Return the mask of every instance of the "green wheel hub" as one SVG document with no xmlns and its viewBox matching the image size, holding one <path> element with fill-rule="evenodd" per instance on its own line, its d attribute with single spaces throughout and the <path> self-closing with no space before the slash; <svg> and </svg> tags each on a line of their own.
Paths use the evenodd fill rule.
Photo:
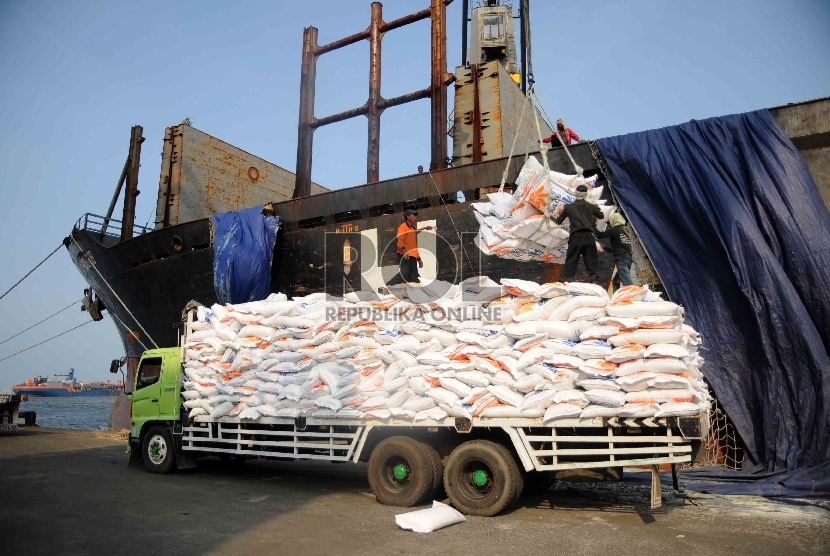
<svg viewBox="0 0 830 556">
<path fill-rule="evenodd" d="M 403 481 L 409 477 L 410 471 L 408 467 L 401 463 L 397 463 L 393 468 L 393 475 L 396 481 Z"/>
<path fill-rule="evenodd" d="M 490 480 L 489 474 L 484 470 L 475 470 L 472 475 L 472 480 L 475 486 L 481 488 L 486 486 Z"/>
</svg>

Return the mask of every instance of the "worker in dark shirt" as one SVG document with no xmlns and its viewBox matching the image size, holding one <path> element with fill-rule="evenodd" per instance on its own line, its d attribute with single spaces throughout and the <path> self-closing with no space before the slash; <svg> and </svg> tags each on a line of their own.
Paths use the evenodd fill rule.
<svg viewBox="0 0 830 556">
<path fill-rule="evenodd" d="M 598 283 L 597 266 L 598 257 L 593 229 L 595 218 L 602 219 L 604 215 L 598 206 L 586 200 L 588 190 L 586 185 L 579 185 L 576 189 L 576 200 L 564 206 L 560 214 L 553 219 L 559 226 L 568 218 L 570 226 L 566 262 L 560 276 L 560 281 L 570 281 L 574 278 L 580 257 L 582 256 L 590 282 Z"/>
<path fill-rule="evenodd" d="M 630 270 L 632 259 L 632 249 L 629 235 L 627 231 L 624 227 L 626 223 L 624 218 L 620 214 L 614 213 L 609 217 L 609 226 L 602 232 L 594 228 L 594 233 L 597 238 L 610 238 L 612 254 L 616 263 L 617 273 L 622 286 L 634 285 L 630 275 Z M 619 288 L 615 284 L 615 291 Z"/>
</svg>

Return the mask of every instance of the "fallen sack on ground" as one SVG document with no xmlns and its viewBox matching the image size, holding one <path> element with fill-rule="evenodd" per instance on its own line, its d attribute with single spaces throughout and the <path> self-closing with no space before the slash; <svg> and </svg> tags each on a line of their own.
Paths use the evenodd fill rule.
<svg viewBox="0 0 830 556">
<path fill-rule="evenodd" d="M 417 533 L 429 533 L 442 528 L 458 523 L 465 522 L 466 518 L 459 512 L 453 508 L 435 500 L 431 508 L 396 515 L 395 519 L 398 526 L 406 530 L 411 530 Z"/>
</svg>

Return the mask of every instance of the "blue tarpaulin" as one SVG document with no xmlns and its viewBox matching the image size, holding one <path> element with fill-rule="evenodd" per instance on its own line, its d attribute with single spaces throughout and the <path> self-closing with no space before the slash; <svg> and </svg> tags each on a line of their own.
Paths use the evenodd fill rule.
<svg viewBox="0 0 830 556">
<path fill-rule="evenodd" d="M 267 296 L 270 283 L 273 253 L 280 222 L 279 217 L 263 215 L 263 206 L 213 215 L 211 221 L 214 234 L 214 286 L 218 301 L 222 303 L 241 303 L 260 300 Z"/>
<path fill-rule="evenodd" d="M 614 193 L 640 238 L 671 299 L 685 306 L 687 321 L 704 335 L 704 374 L 744 443 L 747 457 L 743 477 L 752 474 L 762 480 L 774 480 L 775 473 L 807 480 L 795 490 L 830 492 L 830 356 L 830 217 L 802 156 L 767 110 L 700 121 L 597 141 Z"/>
</svg>

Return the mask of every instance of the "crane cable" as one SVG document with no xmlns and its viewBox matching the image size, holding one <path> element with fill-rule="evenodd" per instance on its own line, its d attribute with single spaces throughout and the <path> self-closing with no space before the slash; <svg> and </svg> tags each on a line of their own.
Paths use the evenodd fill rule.
<svg viewBox="0 0 830 556">
<path fill-rule="evenodd" d="M 43 344 L 88 324 L 95 321 L 90 320 L 83 323 L 61 333 L 47 339 L 17 352 L 2 358 L 0 358 L 0 362 L 20 354 Z"/>
<path fill-rule="evenodd" d="M 524 114 L 528 104 L 531 102 L 531 94 L 529 91 L 523 104 L 516 133 L 514 137 L 506 166 L 504 170 L 499 188 L 499 193 L 502 193 L 507 180 L 508 173 L 517 142 L 520 132 L 522 124 L 524 121 Z"/>
<path fill-rule="evenodd" d="M 88 260 L 91 267 L 99 276 L 115 297 L 121 304 L 137 325 L 155 347 L 159 349 L 159 346 L 153 339 L 119 296 L 97 268 L 93 259 Z M 70 236 L 75 243 L 81 253 L 85 253 L 83 249 L 77 241 L 74 236 Z"/>
<path fill-rule="evenodd" d="M 556 129 L 553 134 L 558 138 L 560 143 L 577 173 L 581 178 L 583 175 L 583 168 L 578 165 L 575 161 L 563 139 Z M 549 124 L 553 122 L 544 105 L 534 90 L 533 94 L 541 109 L 544 115 L 547 119 Z"/>
<path fill-rule="evenodd" d="M 470 265 L 471 269 L 474 269 L 472 261 L 467 253 L 463 243 L 463 240 L 461 235 L 448 208 L 443 196 L 440 191 L 429 169 L 427 171 L 432 184 L 439 196 L 439 200 L 444 207 L 456 233 L 459 240 L 459 244 Z M 437 261 L 437 252 L 435 255 Z M 462 268 L 463 266 L 463 258 L 462 260 Z M 436 245 L 436 252 L 437 250 L 437 243 Z"/>
<path fill-rule="evenodd" d="M 1 295 L 0 294 L 0 299 L 4 298 L 11 291 L 22 282 L 30 275 L 40 266 L 45 262 L 60 249 L 60 247 L 65 244 L 61 243 L 45 258 L 40 262 L 33 268 L 24 276 Z"/>
<path fill-rule="evenodd" d="M 45 321 L 50 319 L 64 311 L 72 307 L 83 300 L 82 299 L 73 302 L 69 305 L 29 327 L 18 333 L 0 342 L 0 346 L 1 345 L 18 336 L 37 326 Z"/>
</svg>

